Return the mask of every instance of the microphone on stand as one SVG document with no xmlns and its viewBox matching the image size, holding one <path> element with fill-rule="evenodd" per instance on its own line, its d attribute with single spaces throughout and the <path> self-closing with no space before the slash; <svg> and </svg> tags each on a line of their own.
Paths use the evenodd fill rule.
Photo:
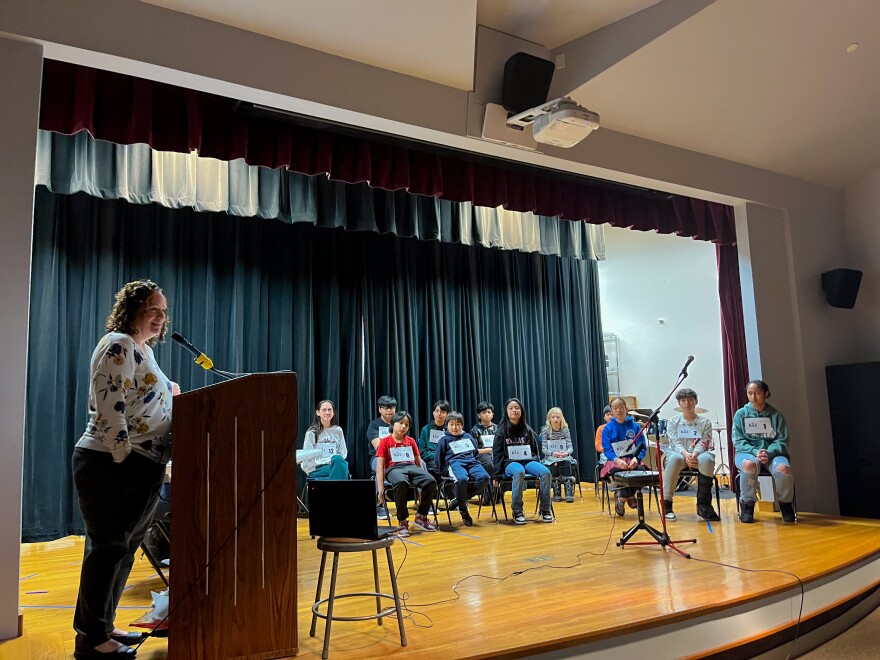
<svg viewBox="0 0 880 660">
<path fill-rule="evenodd" d="M 690 364 L 694 361 L 695 357 L 692 355 L 688 355 L 687 360 L 684 365 L 679 375 L 687 377 L 688 373 L 687 371 Z"/>
<path fill-rule="evenodd" d="M 171 338 L 185 349 L 195 356 L 195 363 L 207 371 L 209 371 L 229 380 L 235 378 L 238 374 L 230 374 L 226 372 L 215 369 L 213 362 L 208 356 L 197 348 L 183 336 L 177 332 L 173 332 Z"/>
</svg>

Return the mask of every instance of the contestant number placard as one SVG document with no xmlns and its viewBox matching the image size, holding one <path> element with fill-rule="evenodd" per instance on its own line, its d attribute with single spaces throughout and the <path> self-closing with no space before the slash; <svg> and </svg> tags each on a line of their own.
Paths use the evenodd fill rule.
<svg viewBox="0 0 880 660">
<path fill-rule="evenodd" d="M 566 452 L 566 442 L 563 440 L 548 440 L 548 448 L 550 453 L 562 452 Z"/>
<path fill-rule="evenodd" d="M 508 458 L 512 460 L 528 460 L 532 458 L 531 446 L 527 445 L 511 445 L 507 447 Z"/>
<path fill-rule="evenodd" d="M 451 441 L 449 445 L 453 452 L 456 455 L 468 452 L 472 452 L 475 449 L 470 439 L 462 439 L 460 440 Z"/>
<path fill-rule="evenodd" d="M 412 447 L 408 446 L 403 446 L 399 447 L 390 447 L 390 453 L 392 462 L 396 463 L 409 462 L 414 462 L 414 455 Z"/>
<path fill-rule="evenodd" d="M 769 418 L 759 417 L 755 418 L 745 418 L 745 430 L 746 434 L 770 438 L 775 437 L 775 433 L 772 428 Z"/>
<path fill-rule="evenodd" d="M 435 445 L 441 440 L 445 433 L 443 430 L 431 430 L 429 437 L 429 442 Z"/>
<path fill-rule="evenodd" d="M 320 447 L 322 454 L 322 458 L 331 458 L 337 453 L 335 444 L 325 443 L 321 443 Z"/>
<path fill-rule="evenodd" d="M 487 434 L 481 436 L 481 442 L 483 448 L 492 448 L 494 443 L 494 438 L 495 438 L 494 434 Z"/>
</svg>

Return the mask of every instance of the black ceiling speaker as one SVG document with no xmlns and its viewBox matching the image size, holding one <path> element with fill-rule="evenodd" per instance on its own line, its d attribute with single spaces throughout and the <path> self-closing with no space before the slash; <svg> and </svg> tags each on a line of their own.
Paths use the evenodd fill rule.
<svg viewBox="0 0 880 660">
<path fill-rule="evenodd" d="M 502 105 L 509 113 L 516 114 L 545 103 L 548 95 L 555 67 L 554 62 L 519 52 L 509 58 L 505 64 L 504 71 L 502 97 Z"/>
<path fill-rule="evenodd" d="M 822 286 L 825 292 L 828 304 L 834 307 L 852 309 L 855 303 L 863 273 L 859 270 L 847 269 L 834 269 L 821 274 Z"/>
</svg>

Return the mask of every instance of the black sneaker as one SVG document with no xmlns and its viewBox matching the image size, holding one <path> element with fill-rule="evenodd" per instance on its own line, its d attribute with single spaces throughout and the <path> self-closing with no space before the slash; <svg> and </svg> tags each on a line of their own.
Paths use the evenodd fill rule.
<svg viewBox="0 0 880 660">
<path fill-rule="evenodd" d="M 541 513 L 541 521 L 545 523 L 552 523 L 554 519 L 552 513 L 548 511 L 546 511 Z"/>
<path fill-rule="evenodd" d="M 789 523 L 796 522 L 796 514 L 792 503 L 788 502 L 779 502 L 779 506 L 783 521 Z"/>
<path fill-rule="evenodd" d="M 513 520 L 514 524 L 519 525 L 526 525 L 526 518 L 522 512 L 518 512 L 513 514 Z"/>
<path fill-rule="evenodd" d="M 462 511 L 460 514 L 464 525 L 469 527 L 473 526 L 474 522 L 470 514 L 466 511 Z"/>
<path fill-rule="evenodd" d="M 740 521 L 743 523 L 755 523 L 754 514 L 755 502 L 749 502 L 741 500 L 740 503 Z"/>
<path fill-rule="evenodd" d="M 719 521 L 720 517 L 711 504 L 706 505 L 700 504 L 702 505 L 698 505 L 698 514 L 702 519 L 710 521 Z"/>
<path fill-rule="evenodd" d="M 677 519 L 677 517 L 673 510 L 673 505 L 672 501 L 668 501 L 664 500 L 665 516 L 666 520 L 673 521 Z"/>
<path fill-rule="evenodd" d="M 448 501 L 447 508 L 447 510 L 451 511 L 457 509 L 458 507 L 458 502 L 457 498 L 452 498 L 452 499 Z"/>
</svg>

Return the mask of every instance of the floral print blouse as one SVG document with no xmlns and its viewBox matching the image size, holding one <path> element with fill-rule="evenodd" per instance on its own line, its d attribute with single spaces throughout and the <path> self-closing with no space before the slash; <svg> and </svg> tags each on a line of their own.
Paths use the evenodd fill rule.
<svg viewBox="0 0 880 660">
<path fill-rule="evenodd" d="M 170 458 L 171 440 L 172 384 L 159 368 L 149 345 L 142 351 L 128 334 L 111 332 L 100 340 L 91 358 L 89 398 L 89 418 L 86 430 L 75 446 L 110 453 L 116 463 L 122 462 L 132 450 L 157 462 L 167 463 Z"/>
</svg>

